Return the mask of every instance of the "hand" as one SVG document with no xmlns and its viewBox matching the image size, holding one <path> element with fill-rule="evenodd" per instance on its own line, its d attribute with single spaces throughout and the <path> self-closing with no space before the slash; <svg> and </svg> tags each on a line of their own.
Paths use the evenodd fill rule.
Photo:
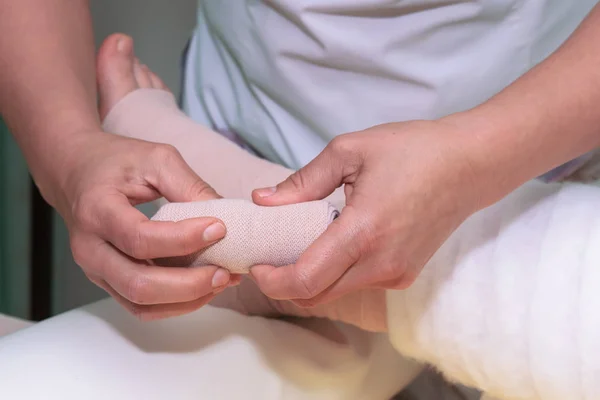
<svg viewBox="0 0 600 400">
<path fill-rule="evenodd" d="M 329 195 L 335 188 L 345 184 L 346 206 L 324 234 L 302 255 L 295 265 L 276 268 L 269 266 L 255 266 L 251 271 L 253 278 L 266 295 L 275 299 L 290 299 L 300 306 L 312 306 L 333 300 L 344 294 L 367 288 L 402 289 L 409 287 L 430 258 L 454 230 L 471 214 L 481 207 L 481 201 L 475 179 L 475 172 L 459 141 L 462 134 L 456 125 L 445 122 L 416 121 L 383 125 L 360 132 L 343 135 L 336 138 L 310 163 L 274 188 L 260 189 L 253 192 L 253 199 L 258 205 L 271 206 L 322 199 Z"/>
<path fill-rule="evenodd" d="M 312 317 L 323 318 L 356 326 L 364 330 L 372 332 L 387 332 L 387 309 L 384 289 L 373 289 L 363 290 L 346 295 L 332 302 L 311 308 L 301 308 L 289 301 L 278 301 L 265 296 L 251 280 L 242 278 L 239 285 L 228 288 L 213 299 L 210 304 L 217 307 L 230 309 L 246 315 L 267 317 L 271 318 L 292 317 L 308 318 Z"/>
<path fill-rule="evenodd" d="M 177 151 L 170 146 L 130 139 L 102 132 L 80 134 L 78 143 L 70 143 L 67 160 L 59 160 L 53 170 L 54 176 L 61 175 L 53 185 L 46 185 L 45 197 L 54 205 L 65 220 L 70 234 L 70 240 L 74 258 L 91 280 L 104 289 L 133 314 L 144 320 L 168 317 L 193 311 L 210 301 L 215 293 L 225 289 L 230 281 L 229 272 L 216 267 L 184 269 L 152 266 L 145 260 L 193 253 L 215 242 L 225 235 L 225 228 L 221 221 L 213 218 L 199 218 L 176 222 L 151 222 L 133 206 L 165 196 L 170 201 L 180 202 L 218 198 L 217 194 L 189 168 Z"/>
</svg>

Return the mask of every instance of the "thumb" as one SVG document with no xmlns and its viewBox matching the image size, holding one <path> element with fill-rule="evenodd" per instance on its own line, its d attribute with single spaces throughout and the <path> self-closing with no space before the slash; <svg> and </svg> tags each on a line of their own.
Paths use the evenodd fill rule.
<svg viewBox="0 0 600 400">
<path fill-rule="evenodd" d="M 346 145 L 337 144 L 344 139 L 340 137 L 335 139 L 314 159 L 304 167 L 294 173 L 275 187 L 257 189 L 253 191 L 252 196 L 254 202 L 259 205 L 268 206 L 273 206 L 303 202 L 323 199 L 344 183 L 347 176 L 352 175 L 357 163 L 353 161 L 352 152 L 348 150 Z"/>
<path fill-rule="evenodd" d="M 200 201 L 220 198 L 213 188 L 198 176 L 193 170 L 185 161 L 178 151 L 175 149 L 169 157 L 165 157 L 161 163 L 154 163 L 153 167 L 155 170 L 153 174 L 155 182 L 152 182 L 153 186 L 170 202 L 181 202 Z"/>
</svg>

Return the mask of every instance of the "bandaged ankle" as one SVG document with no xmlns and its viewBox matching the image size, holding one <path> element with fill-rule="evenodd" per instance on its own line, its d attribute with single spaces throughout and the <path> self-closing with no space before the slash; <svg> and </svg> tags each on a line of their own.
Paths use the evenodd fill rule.
<svg viewBox="0 0 600 400">
<path fill-rule="evenodd" d="M 215 265 L 222 267 L 233 273 L 247 273 L 251 266 L 264 264 L 276 266 L 282 266 L 295 263 L 304 250 L 321 235 L 338 214 L 337 210 L 326 201 L 316 201 L 277 207 L 261 207 L 247 200 L 235 199 L 222 199 L 201 202 L 185 203 L 174 203 L 163 205 L 152 219 L 159 221 L 174 221 L 205 216 L 216 217 L 223 221 L 227 229 L 227 235 L 223 239 L 202 251 L 188 256 L 157 260 L 157 264 L 169 266 L 192 266 Z"/>
</svg>

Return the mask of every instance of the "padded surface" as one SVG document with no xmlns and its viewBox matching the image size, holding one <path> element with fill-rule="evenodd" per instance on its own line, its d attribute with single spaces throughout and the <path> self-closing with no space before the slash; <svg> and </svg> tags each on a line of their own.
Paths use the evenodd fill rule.
<svg viewBox="0 0 600 400">
<path fill-rule="evenodd" d="M 8 335 L 9 334 L 33 325 L 33 322 L 26 321 L 19 319 L 0 314 L 0 336 Z"/>
</svg>

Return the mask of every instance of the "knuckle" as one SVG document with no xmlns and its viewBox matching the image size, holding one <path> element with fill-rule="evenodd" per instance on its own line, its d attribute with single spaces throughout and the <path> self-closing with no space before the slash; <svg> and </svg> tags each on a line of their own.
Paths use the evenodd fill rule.
<svg viewBox="0 0 600 400">
<path fill-rule="evenodd" d="M 343 135 L 340 135 L 333 138 L 326 147 L 329 152 L 335 156 L 344 156 L 352 152 L 351 141 L 347 133 Z"/>
<path fill-rule="evenodd" d="M 95 285 L 99 287 L 100 288 L 104 289 L 103 287 L 102 280 L 90 274 L 86 273 L 85 274 L 87 279 Z"/>
<path fill-rule="evenodd" d="M 299 293 L 298 294 L 298 299 L 305 300 L 309 300 L 315 297 L 318 293 L 318 287 L 317 282 L 309 275 L 304 273 L 296 274 L 296 280 Z"/>
<path fill-rule="evenodd" d="M 194 197 L 218 198 L 219 197 L 213 188 L 200 178 L 197 178 L 190 186 L 190 196 Z"/>
<path fill-rule="evenodd" d="M 147 309 L 146 307 L 137 304 L 133 304 L 127 307 L 127 311 L 132 315 L 138 320 L 144 322 L 151 320 L 151 314 Z"/>
<path fill-rule="evenodd" d="M 148 251 L 144 237 L 141 231 L 141 228 L 138 227 L 123 235 L 123 251 L 127 254 L 136 259 L 140 260 L 148 258 Z"/>
<path fill-rule="evenodd" d="M 301 299 L 303 300 L 298 300 L 294 301 L 294 304 L 299 307 L 304 309 L 313 308 L 319 305 L 319 302 L 314 299 Z"/>
<path fill-rule="evenodd" d="M 404 290 L 409 288 L 414 282 L 414 280 L 402 279 L 400 279 L 390 284 L 386 284 L 385 287 L 386 289 L 397 290 Z"/>
<path fill-rule="evenodd" d="M 205 277 L 198 277 L 192 281 L 188 284 L 183 286 L 181 289 L 184 293 L 186 298 L 187 298 L 191 301 L 199 300 L 211 294 L 212 292 L 212 287 L 210 287 L 209 280 Z"/>
<path fill-rule="evenodd" d="M 288 177 L 287 179 L 289 186 L 290 186 L 298 190 L 302 189 L 306 187 L 306 180 L 302 171 L 303 170 L 299 170 Z"/>
<path fill-rule="evenodd" d="M 138 275 L 128 281 L 126 285 L 126 298 L 133 303 L 137 305 L 143 305 L 148 304 L 152 301 L 153 289 L 151 282 L 147 278 L 142 275 Z"/>
<path fill-rule="evenodd" d="M 410 287 L 415 282 L 417 277 L 415 274 L 408 272 L 404 273 L 405 269 L 403 265 L 389 268 L 384 272 L 383 277 L 385 282 L 382 286 L 386 289 L 404 290 Z"/>
<path fill-rule="evenodd" d="M 368 252 L 373 251 L 376 247 L 384 238 L 383 230 L 378 223 L 374 222 L 372 218 L 365 218 L 362 222 L 360 228 L 356 234 L 358 239 L 361 244 L 361 252 Z"/>
<path fill-rule="evenodd" d="M 378 266 L 377 277 L 380 282 L 389 282 L 392 286 L 396 286 L 399 283 L 407 278 L 407 275 L 404 273 L 406 270 L 405 264 L 398 262 L 393 262 L 388 260 L 378 262 Z"/>
<path fill-rule="evenodd" d="M 337 162 L 344 172 L 344 175 L 349 176 L 356 174 L 359 169 L 361 164 L 364 160 L 365 148 L 366 144 L 362 142 L 359 138 L 352 134 L 346 134 L 335 137 L 325 149 L 324 153 L 327 157 Z"/>
<path fill-rule="evenodd" d="M 169 144 L 158 144 L 153 147 L 150 158 L 151 158 L 153 162 L 156 162 L 164 164 L 170 163 L 174 161 L 179 160 L 181 156 L 178 150 L 173 146 Z"/>
<path fill-rule="evenodd" d="M 74 261 L 88 276 L 101 276 L 102 271 L 101 270 L 94 254 L 94 247 L 90 246 L 86 236 L 81 237 L 81 234 L 73 234 L 70 240 L 71 253 Z"/>
<path fill-rule="evenodd" d="M 73 259 L 77 265 L 82 266 L 85 264 L 86 256 L 87 252 L 85 250 L 85 245 L 79 240 L 72 237 L 70 245 Z"/>
<path fill-rule="evenodd" d="M 96 218 L 94 210 L 95 204 L 97 204 L 98 196 L 94 191 L 87 191 L 82 193 L 77 200 L 73 202 L 71 212 L 76 225 L 87 231 L 94 229 L 96 222 Z"/>
<path fill-rule="evenodd" d="M 359 240 L 349 243 L 341 250 L 343 257 L 347 260 L 352 264 L 356 263 L 363 258 L 363 255 L 366 255 L 366 243 L 365 243 Z"/>
<path fill-rule="evenodd" d="M 402 277 L 399 283 L 398 284 L 398 288 L 401 289 L 406 289 L 413 285 L 417 278 L 417 274 L 411 273 L 407 273 L 402 276 Z"/>
</svg>

